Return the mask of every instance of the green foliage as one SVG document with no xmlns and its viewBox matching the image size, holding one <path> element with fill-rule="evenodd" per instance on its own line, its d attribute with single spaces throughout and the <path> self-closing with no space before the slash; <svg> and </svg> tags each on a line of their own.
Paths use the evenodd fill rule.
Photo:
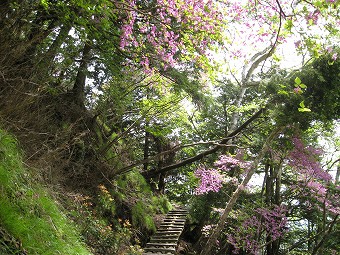
<svg viewBox="0 0 340 255">
<path fill-rule="evenodd" d="M 172 206 L 168 199 L 168 197 L 163 195 L 164 196 L 159 195 L 157 196 L 153 196 L 152 199 L 152 205 L 153 203 L 155 210 L 156 208 L 156 212 L 160 213 L 165 214 L 172 209 Z"/>
<path fill-rule="evenodd" d="M 142 201 L 137 201 L 135 205 L 132 208 L 132 224 L 141 228 L 153 232 L 157 231 L 153 220 L 150 214 L 151 214 L 152 211 L 150 206 L 146 204 Z"/>
<path fill-rule="evenodd" d="M 171 209 L 171 205 L 168 200 L 165 196 L 154 196 L 149 185 L 141 174 L 137 171 L 132 171 L 128 173 L 117 178 L 113 183 L 114 187 L 112 191 L 111 190 L 113 200 L 118 204 L 122 205 L 123 204 L 127 205 L 131 211 L 131 221 L 133 226 L 142 230 L 146 230 L 152 233 L 156 230 L 153 218 L 157 213 L 167 213 Z M 123 208 L 117 209 L 117 214 L 124 214 Z"/>
<path fill-rule="evenodd" d="M 44 254 L 48 255 L 59 254 L 91 254 L 82 242 L 78 233 L 73 223 L 69 220 L 56 202 L 47 192 L 45 188 L 35 182 L 31 176 L 29 170 L 24 168 L 22 164 L 22 160 L 18 151 L 15 140 L 4 132 L 0 130 L 0 185 L 1 189 L 0 200 L 0 213 L 1 227 L 5 228 L 9 233 L 22 243 L 22 248 L 26 250 L 29 254 Z"/>
<path fill-rule="evenodd" d="M 340 118 L 340 106 L 339 102 L 340 88 L 340 80 L 338 75 L 340 68 L 340 60 L 334 60 L 330 65 L 331 55 L 323 55 L 300 70 L 295 71 L 288 75 L 283 72 L 271 77 L 266 89 L 266 93 L 272 95 L 272 100 L 275 105 L 275 110 L 273 107 L 272 114 L 273 118 L 277 124 L 282 125 L 289 123 L 299 123 L 300 127 L 304 130 L 308 129 L 313 122 L 320 121 L 326 124 L 331 122 Z"/>
<path fill-rule="evenodd" d="M 198 179 L 194 175 L 192 171 L 195 167 L 183 167 L 178 175 L 171 176 L 171 178 L 168 178 L 167 187 L 167 193 L 166 193 L 168 198 L 177 203 L 185 205 L 188 205 L 189 201 L 192 199 L 194 190 L 198 183 Z"/>
<path fill-rule="evenodd" d="M 100 197 L 102 196 L 107 198 L 112 196 L 106 192 L 107 190 L 104 185 L 100 185 L 100 194 L 94 205 L 91 198 L 86 196 L 81 196 L 76 197 L 71 213 L 76 220 L 79 221 L 78 224 L 87 244 L 90 246 L 95 254 L 104 254 L 108 255 L 125 254 L 142 254 L 139 245 L 132 245 L 131 242 L 134 236 L 132 227 L 129 220 L 124 220 L 120 218 L 117 218 L 117 215 L 108 214 L 107 206 L 111 205 L 109 201 L 105 201 Z M 109 208 L 112 209 L 112 204 Z"/>
</svg>

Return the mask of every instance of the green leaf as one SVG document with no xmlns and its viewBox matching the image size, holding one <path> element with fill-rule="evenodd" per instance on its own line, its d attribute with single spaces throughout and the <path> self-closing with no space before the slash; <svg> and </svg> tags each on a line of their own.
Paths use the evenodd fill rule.
<svg viewBox="0 0 340 255">
<path fill-rule="evenodd" d="M 42 6 L 46 9 L 48 8 L 49 4 L 48 0 L 41 0 L 40 2 Z"/>
<path fill-rule="evenodd" d="M 294 81 L 295 81 L 295 84 L 300 85 L 301 83 L 301 81 L 299 77 L 296 77 Z"/>
<path fill-rule="evenodd" d="M 283 90 L 279 90 L 278 93 L 280 95 L 289 95 L 289 93 L 288 92 Z"/>
<path fill-rule="evenodd" d="M 292 26 L 293 28 L 293 23 L 291 19 L 288 19 L 285 24 L 285 29 L 286 29 L 291 32 Z"/>
<path fill-rule="evenodd" d="M 304 84 L 302 83 L 298 85 L 300 86 L 299 87 L 303 89 L 304 89 L 308 87 Z"/>
<path fill-rule="evenodd" d="M 311 112 L 311 110 L 310 109 L 305 107 L 304 102 L 303 100 L 299 105 L 301 107 L 297 109 L 299 110 L 297 111 L 302 112 Z"/>
<path fill-rule="evenodd" d="M 298 108 L 298 111 L 301 112 L 310 112 L 312 111 L 308 108 Z"/>
</svg>

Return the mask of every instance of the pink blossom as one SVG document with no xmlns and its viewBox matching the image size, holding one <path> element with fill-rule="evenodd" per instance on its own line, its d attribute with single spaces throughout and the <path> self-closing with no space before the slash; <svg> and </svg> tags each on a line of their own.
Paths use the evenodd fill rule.
<svg viewBox="0 0 340 255">
<path fill-rule="evenodd" d="M 337 60 L 338 54 L 336 53 L 335 52 L 332 56 L 332 60 L 334 61 Z"/>
<path fill-rule="evenodd" d="M 262 234 L 261 230 L 265 232 L 265 236 L 272 240 L 276 240 L 284 235 L 288 230 L 286 226 L 287 222 L 286 214 L 287 210 L 284 206 L 279 206 L 275 205 L 272 209 L 264 208 L 259 208 L 255 209 L 256 215 L 249 217 L 242 222 L 241 226 L 237 227 L 232 233 L 227 234 L 227 238 L 228 242 L 234 246 L 234 253 L 238 255 L 238 252 L 241 248 L 247 251 L 247 254 L 259 254 L 259 250 L 261 246 L 259 241 L 255 237 Z"/>
<path fill-rule="evenodd" d="M 302 89 L 299 87 L 295 87 L 293 91 L 294 91 L 295 94 L 301 94 L 302 93 Z"/>
<path fill-rule="evenodd" d="M 330 53 L 334 50 L 333 49 L 330 45 L 329 47 L 326 48 L 328 49 L 326 49 L 328 53 Z"/>
<path fill-rule="evenodd" d="M 314 12 L 310 12 L 306 17 L 307 23 L 308 25 L 309 23 L 310 22 L 315 25 L 317 25 L 318 20 L 320 12 L 319 10 L 315 10 Z"/>
<path fill-rule="evenodd" d="M 216 192 L 217 192 L 222 188 L 223 176 L 215 169 L 206 169 L 202 167 L 200 167 L 194 173 L 196 177 L 200 178 L 200 183 L 199 187 L 196 188 L 196 194 L 198 195 L 205 194 L 211 191 Z"/>
<path fill-rule="evenodd" d="M 299 41 L 294 42 L 294 44 L 296 48 L 300 48 L 301 46 L 301 40 L 297 40 Z"/>
</svg>

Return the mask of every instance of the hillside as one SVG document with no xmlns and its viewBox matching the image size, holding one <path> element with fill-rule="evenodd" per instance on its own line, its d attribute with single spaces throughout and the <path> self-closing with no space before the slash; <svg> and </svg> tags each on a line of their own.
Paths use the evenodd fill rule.
<svg viewBox="0 0 340 255">
<path fill-rule="evenodd" d="M 339 29 L 339 1 L 300 1 L 293 4 L 282 1 L 168 1 L 100 0 L 96 1 L 4 0 L 0 2 L 0 254 L 55 255 L 107 255 L 142 254 L 148 243 L 159 235 L 158 229 L 167 213 L 178 208 L 185 208 L 185 225 L 181 217 L 180 232 L 170 245 L 173 252 L 178 244 L 181 253 L 206 255 L 259 254 L 333 255 L 339 253 L 339 180 L 340 176 L 339 153 L 340 88 Z M 302 63 L 293 69 L 280 69 L 280 60 L 286 57 L 280 53 L 290 42 L 295 48 L 291 50 Z"/>
</svg>

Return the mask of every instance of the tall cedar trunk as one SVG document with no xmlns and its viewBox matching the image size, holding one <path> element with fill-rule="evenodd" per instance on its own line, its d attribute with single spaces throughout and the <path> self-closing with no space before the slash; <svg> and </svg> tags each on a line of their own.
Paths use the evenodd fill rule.
<svg viewBox="0 0 340 255">
<path fill-rule="evenodd" d="M 58 36 L 56 37 L 51 45 L 47 51 L 44 55 L 44 59 L 43 61 L 44 67 L 42 68 L 46 68 L 47 71 L 50 71 L 55 61 L 54 61 L 57 54 L 60 49 L 61 45 L 64 43 L 66 38 L 67 38 L 68 34 L 72 27 L 71 23 L 70 23 L 63 25 L 60 29 Z"/>
<path fill-rule="evenodd" d="M 148 126 L 149 128 L 149 123 L 150 122 L 146 121 L 145 126 L 145 133 L 144 142 L 143 155 L 143 159 L 146 160 L 149 158 L 149 150 L 151 134 L 147 131 Z M 148 167 L 149 163 L 147 162 L 146 161 L 143 165 L 143 170 L 146 171 L 148 170 Z"/>
<path fill-rule="evenodd" d="M 280 195 L 281 183 L 281 164 L 277 164 L 269 163 L 268 161 L 268 167 L 264 168 L 266 169 L 266 188 L 265 199 L 266 205 L 267 207 L 271 207 L 273 205 L 280 205 L 280 201 L 281 199 Z M 266 251 L 267 255 L 276 254 L 278 254 L 280 242 L 280 240 L 278 239 L 274 241 L 271 240 L 271 237 L 268 236 L 266 240 L 269 243 L 266 247 Z"/>
<path fill-rule="evenodd" d="M 165 138 L 159 137 L 154 137 L 155 141 L 157 154 L 161 154 L 164 151 L 168 150 L 170 146 L 169 147 L 167 141 Z M 166 173 L 160 173 L 158 177 L 158 191 L 160 194 L 164 194 L 165 186 L 165 181 Z M 167 165 L 167 161 L 168 159 L 166 155 L 162 155 L 164 156 L 160 156 L 160 157 L 157 164 L 157 168 L 160 169 L 165 165 Z"/>
<path fill-rule="evenodd" d="M 31 29 L 26 36 L 25 45 L 24 50 L 19 53 L 21 53 L 16 58 L 16 65 L 28 65 L 30 66 L 37 61 L 35 61 L 38 55 L 39 55 L 37 50 L 39 45 L 46 39 L 57 26 L 57 17 L 54 17 L 47 13 L 45 9 L 41 9 L 37 12 L 35 20 L 32 21 Z M 45 27 L 46 23 L 48 23 L 47 29 Z"/>
<path fill-rule="evenodd" d="M 84 107 L 85 97 L 85 87 L 88 68 L 88 66 L 90 59 L 91 47 L 88 41 L 86 41 L 82 53 L 82 57 L 75 81 L 73 89 L 71 91 L 72 98 L 76 104 L 82 107 Z"/>
<path fill-rule="evenodd" d="M 274 168 L 272 163 L 270 163 L 269 168 L 269 172 L 267 178 L 266 185 L 265 202 L 267 207 L 269 207 L 272 205 L 274 193 L 274 172 L 273 168 Z M 266 237 L 266 241 L 268 244 L 266 247 L 266 253 L 267 255 L 271 255 L 274 254 L 273 251 L 273 247 L 271 242 L 271 238 L 272 237 L 268 236 Z"/>
<path fill-rule="evenodd" d="M 275 189 L 274 193 L 273 202 L 275 205 L 280 206 L 281 204 L 281 176 L 282 167 L 281 163 L 275 166 L 276 171 L 275 172 Z M 277 254 L 279 253 L 280 243 L 281 239 L 280 238 L 272 242 L 272 254 Z"/>
<path fill-rule="evenodd" d="M 316 242 L 315 246 L 311 254 L 314 255 L 320 254 L 319 253 L 320 248 L 324 245 L 327 238 L 332 232 L 333 228 L 336 226 L 337 220 L 339 216 L 339 214 L 337 214 L 334 218 L 332 222 L 328 225 L 327 229 L 324 230 L 323 234 L 319 237 L 320 241 Z"/>
</svg>

